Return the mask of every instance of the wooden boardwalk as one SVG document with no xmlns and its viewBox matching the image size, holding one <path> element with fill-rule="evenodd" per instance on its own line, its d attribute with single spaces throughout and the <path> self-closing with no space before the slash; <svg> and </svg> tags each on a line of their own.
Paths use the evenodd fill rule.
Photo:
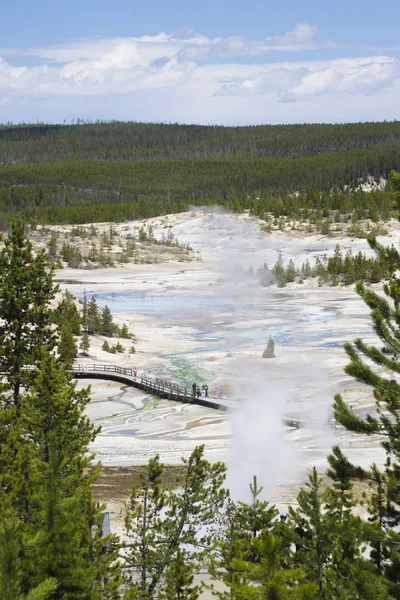
<svg viewBox="0 0 400 600">
<path fill-rule="evenodd" d="M 156 378 L 152 379 L 138 375 L 135 377 L 133 369 L 126 368 L 115 365 L 95 364 L 74 364 L 73 369 L 74 377 L 81 378 L 101 379 L 115 381 L 131 386 L 158 397 L 179 402 L 196 404 L 217 410 L 226 411 L 238 405 L 238 402 L 234 400 L 207 398 L 197 397 L 193 398 L 191 388 L 184 388 L 168 381 Z"/>
<path fill-rule="evenodd" d="M 94 364 L 74 364 L 73 369 L 74 378 L 85 378 L 115 381 L 141 390 L 146 393 L 151 394 L 160 398 L 171 400 L 184 403 L 194 404 L 225 412 L 237 408 L 240 404 L 237 400 L 231 399 L 220 399 L 197 397 L 193 398 L 191 388 L 184 388 L 168 381 L 156 378 L 156 379 L 135 375 L 133 369 L 121 367 L 116 365 Z M 301 423 L 297 420 L 291 419 L 284 419 L 284 422 L 288 427 L 299 428 Z"/>
</svg>

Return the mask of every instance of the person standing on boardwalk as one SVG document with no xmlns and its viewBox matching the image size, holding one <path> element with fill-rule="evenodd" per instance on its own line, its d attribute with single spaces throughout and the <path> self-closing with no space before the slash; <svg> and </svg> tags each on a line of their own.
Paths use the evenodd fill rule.
<svg viewBox="0 0 400 600">
<path fill-rule="evenodd" d="M 193 383 L 192 388 L 192 395 L 194 399 L 196 396 L 196 383 Z"/>
<path fill-rule="evenodd" d="M 222 386 L 219 386 L 218 391 L 218 398 L 221 399 L 222 399 L 223 391 L 223 390 Z"/>
</svg>

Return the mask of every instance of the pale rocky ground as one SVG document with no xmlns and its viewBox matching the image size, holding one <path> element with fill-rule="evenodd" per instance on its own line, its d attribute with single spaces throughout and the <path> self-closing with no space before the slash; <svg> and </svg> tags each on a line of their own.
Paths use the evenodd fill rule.
<svg viewBox="0 0 400 600">
<path fill-rule="evenodd" d="M 124 466 L 145 464 L 152 455 L 159 453 L 164 463 L 176 464 L 198 444 L 204 443 L 209 460 L 224 460 L 228 465 L 228 483 L 235 497 L 245 499 L 253 473 L 257 475 L 266 495 L 284 512 L 314 464 L 322 473 L 326 466 L 326 456 L 333 444 L 339 443 L 350 459 L 365 466 L 383 460 L 378 440 L 355 436 L 335 426 L 331 416 L 332 396 L 340 391 L 356 412 L 363 414 L 374 408 L 370 390 L 357 384 L 342 371 L 347 359 L 342 344 L 358 337 L 374 341 L 368 311 L 352 287 L 319 287 L 315 281 L 289 285 L 283 289 L 260 287 L 255 280 L 235 280 L 236 265 L 256 268 L 266 262 L 272 267 L 280 250 L 286 264 L 291 257 L 299 267 L 305 260 L 332 253 L 337 242 L 346 250 L 370 252 L 365 239 L 328 238 L 281 232 L 261 233 L 258 222 L 245 215 L 237 216 L 197 212 L 152 219 L 155 235 L 159 235 L 167 222 L 177 239 L 200 253 L 201 260 L 185 264 L 127 264 L 116 268 L 91 271 L 64 269 L 58 273 L 62 286 L 78 296 L 96 294 L 100 307 L 107 303 L 120 322 L 126 321 L 137 337 L 137 354 L 111 355 L 100 350 L 103 338 L 93 340 L 89 357 L 81 362 L 117 363 L 122 366 L 137 367 L 139 374 L 164 377 L 186 385 L 207 383 L 212 388 L 221 384 L 227 397 L 240 399 L 240 408 L 232 413 L 222 413 L 196 406 L 164 401 L 152 402 L 138 391 L 115 383 L 92 381 L 92 400 L 88 409 L 89 417 L 103 429 L 91 447 L 104 465 Z M 114 531 L 123 532 L 123 498 L 110 498 L 108 504 Z M 276 342 L 276 359 L 267 360 L 260 358 L 270 334 Z M 381 242 L 398 244 L 400 235 L 398 223 L 390 223 L 390 237 L 380 238 Z M 285 428 L 282 417 L 294 417 L 302 423 L 299 429 Z M 128 350 L 131 343 L 122 341 Z"/>
</svg>

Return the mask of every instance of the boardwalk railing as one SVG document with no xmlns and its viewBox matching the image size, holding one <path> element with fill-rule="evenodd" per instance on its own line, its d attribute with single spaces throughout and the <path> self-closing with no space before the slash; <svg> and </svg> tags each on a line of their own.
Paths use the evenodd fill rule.
<svg viewBox="0 0 400 600">
<path fill-rule="evenodd" d="M 73 364 L 73 371 L 78 377 L 87 377 L 91 375 L 101 378 L 118 380 L 163 398 L 172 399 L 185 402 L 193 400 L 192 396 L 188 389 L 181 387 L 177 384 L 157 378 L 153 379 L 141 376 L 137 376 L 135 369 L 121 367 L 116 365 L 111 365 L 92 363 L 94 364 Z"/>
<path fill-rule="evenodd" d="M 105 372 L 111 372 L 130 376 L 134 377 L 134 373 L 132 369 L 122 367 L 115 365 L 111 365 L 92 363 L 94 364 L 73 364 L 73 372 L 90 372 L 94 371 Z"/>
<path fill-rule="evenodd" d="M 158 378 L 152 379 L 142 376 L 138 376 L 135 369 L 121 367 L 117 365 L 111 365 L 92 363 L 94 364 L 73 364 L 73 370 L 74 376 L 80 378 L 94 378 L 118 381 L 142 390 L 147 393 L 152 394 L 161 398 L 187 403 L 191 403 L 218 410 L 227 411 L 238 405 L 238 403 L 231 399 L 225 399 L 205 398 L 197 396 L 193 397 L 191 388 L 185 388 L 181 387 L 177 384 Z M 295 419 L 282 419 L 287 426 L 298 428 L 302 422 Z"/>
</svg>

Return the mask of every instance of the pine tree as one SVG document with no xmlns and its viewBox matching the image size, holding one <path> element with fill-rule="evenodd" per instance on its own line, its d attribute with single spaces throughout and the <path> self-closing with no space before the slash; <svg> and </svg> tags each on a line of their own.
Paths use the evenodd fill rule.
<svg viewBox="0 0 400 600">
<path fill-rule="evenodd" d="M 158 455 L 149 460 L 145 473 L 140 476 L 141 481 L 140 485 L 132 489 L 125 519 L 126 530 L 130 540 L 130 550 L 126 572 L 126 580 L 132 584 L 126 598 L 134 598 L 139 600 L 149 598 L 148 589 L 154 573 L 156 572 L 163 552 L 157 548 L 157 542 L 160 537 L 161 513 L 165 503 L 165 491 L 161 484 L 161 479 L 163 468 Z"/>
<path fill-rule="evenodd" d="M 131 334 L 130 334 L 126 323 L 124 322 L 119 332 L 120 337 L 124 339 L 129 339 L 131 338 Z"/>
<path fill-rule="evenodd" d="M 100 332 L 101 326 L 100 313 L 95 296 L 92 296 L 90 301 L 87 305 L 86 320 L 86 325 L 88 334 L 92 335 Z"/>
<path fill-rule="evenodd" d="M 222 600 L 239 597 L 236 593 L 243 581 L 241 571 L 238 567 L 238 562 L 256 564 L 260 562 L 260 556 L 257 550 L 257 546 L 253 544 L 253 540 L 259 537 L 263 531 L 271 531 L 274 527 L 274 520 L 278 513 L 275 507 L 260 499 L 263 488 L 258 486 L 257 479 L 255 476 L 250 487 L 251 499 L 250 503 L 228 501 L 218 523 L 214 550 L 210 557 L 209 571 L 213 579 L 222 581 L 226 587 L 227 591 L 219 592 L 211 585 L 212 593 Z"/>
<path fill-rule="evenodd" d="M 180 549 L 176 552 L 176 556 L 169 567 L 166 569 L 165 582 L 163 587 L 158 594 L 157 600 L 197 600 L 201 594 L 203 586 L 194 584 L 194 577 L 193 570 L 190 563 L 190 556 L 188 556 Z"/>
<path fill-rule="evenodd" d="M 79 346 L 82 351 L 83 355 L 87 356 L 90 348 L 90 339 L 88 334 L 85 330 L 82 335 L 81 341 Z"/>
<path fill-rule="evenodd" d="M 286 282 L 290 283 L 294 281 L 297 275 L 297 270 L 294 263 L 293 259 L 290 259 L 287 267 L 285 271 L 285 276 Z"/>
<path fill-rule="evenodd" d="M 325 587 L 325 565 L 332 549 L 323 514 L 321 492 L 321 479 L 314 468 L 305 486 L 300 491 L 297 498 L 298 504 L 297 511 L 290 506 L 289 515 L 293 526 L 296 549 L 295 564 L 301 565 L 307 574 L 309 580 L 315 582 L 318 588 L 319 597 L 323 597 Z"/>
<path fill-rule="evenodd" d="M 105 306 L 101 312 L 101 329 L 100 333 L 103 335 L 110 336 L 113 334 L 115 327 L 113 322 L 113 318 L 110 310 L 108 306 Z"/>
<path fill-rule="evenodd" d="M 109 547 L 108 560 L 104 561 L 103 550 L 107 543 L 101 539 L 101 528 L 103 517 L 102 509 L 91 497 L 93 486 L 100 469 L 89 470 L 92 457 L 88 452 L 89 445 L 98 432 L 83 413 L 89 400 L 88 389 L 76 391 L 75 386 L 69 379 L 57 358 L 43 351 L 42 360 L 35 374 L 35 381 L 26 402 L 26 415 L 22 417 L 25 431 L 29 432 L 34 448 L 34 468 L 31 475 L 31 494 L 29 501 L 31 505 L 32 519 L 26 526 L 31 535 L 40 534 L 41 544 L 26 547 L 23 565 L 26 581 L 38 583 L 48 577 L 54 577 L 58 580 L 59 593 L 78 598 L 88 593 L 96 585 L 104 589 L 103 580 L 113 571 L 111 564 L 115 557 L 113 546 Z"/>
<path fill-rule="evenodd" d="M 352 492 L 353 484 L 347 473 L 341 468 L 343 455 L 336 446 L 328 459 L 330 465 L 327 474 L 333 482 L 332 487 L 328 488 L 325 494 L 326 502 L 324 509 L 324 514 L 333 549 L 326 566 L 328 587 L 332 596 L 336 598 L 347 597 L 357 598 L 361 600 L 378 598 L 385 600 L 388 596 L 388 583 L 364 556 L 367 539 L 371 544 L 371 539 L 378 531 L 377 527 L 365 525 L 359 517 L 354 514 L 354 509 L 357 505 Z M 372 549 L 371 558 L 374 554 Z"/>
<path fill-rule="evenodd" d="M 257 563 L 234 559 L 232 563 L 241 577 L 240 583 L 233 583 L 233 598 L 239 600 L 311 600 L 316 598 L 316 584 L 307 581 L 304 571 L 299 567 L 290 570 L 284 566 L 285 558 L 281 541 L 269 531 L 264 529 L 258 537 L 251 539 L 251 550 L 260 557 Z"/>
<path fill-rule="evenodd" d="M 390 181 L 393 192 L 394 199 L 398 208 L 400 208 L 400 172 L 392 171 L 391 170 L 390 177 Z"/>
<path fill-rule="evenodd" d="M 272 270 L 272 271 L 276 278 L 278 287 L 284 287 L 286 284 L 286 275 L 281 252 L 279 252 L 277 261 Z"/>
<path fill-rule="evenodd" d="M 0 519 L 0 598 L 7 600 L 46 600 L 54 595 L 57 589 L 57 581 L 53 578 L 49 578 L 43 581 L 33 589 L 30 585 L 30 589 L 26 594 L 22 593 L 22 577 L 21 554 L 23 554 L 22 546 L 21 525 L 19 521 L 15 518 L 5 519 Z M 37 540 L 31 539 L 25 543 L 37 543 Z"/>
<path fill-rule="evenodd" d="M 66 291 L 61 301 L 58 305 L 54 312 L 54 322 L 61 326 L 66 323 L 67 323 L 71 331 L 74 335 L 79 336 L 81 332 L 81 319 L 76 305 L 74 296 L 68 291 Z"/>
<path fill-rule="evenodd" d="M 231 600 L 235 599 L 233 586 L 241 581 L 241 577 L 237 570 L 233 565 L 233 560 L 241 558 L 245 556 L 249 549 L 248 543 L 242 534 L 241 525 L 239 528 L 239 520 L 237 515 L 238 509 L 238 505 L 229 499 L 227 505 L 219 518 L 213 551 L 209 557 L 209 570 L 212 580 L 222 581 L 227 590 L 221 591 L 216 590 L 213 584 L 208 586 L 214 595 L 221 600 Z"/>
<path fill-rule="evenodd" d="M 342 274 L 343 268 L 343 257 L 341 249 L 338 243 L 335 248 L 333 257 L 328 259 L 327 269 L 330 275 L 334 275 L 339 276 Z"/>
<path fill-rule="evenodd" d="M 55 351 L 59 340 L 52 323 L 52 312 L 48 305 L 54 295 L 51 267 L 47 273 L 45 259 L 40 253 L 32 259 L 31 248 L 24 236 L 23 228 L 16 221 L 1 255 L 3 269 L 0 273 L 0 301 L 6 310 L 1 332 L 3 348 L 10 353 L 14 347 L 20 362 L 13 362 L 15 357 L 3 356 L 3 364 L 7 366 L 2 387 L 0 418 L 0 509 L 1 531 L 18 530 L 18 548 L 5 545 L 0 554 L 0 573 L 14 573 L 8 585 L 15 586 L 7 598 L 20 598 L 19 590 L 32 600 L 54 592 L 53 580 L 57 580 L 59 597 L 103 599 L 110 598 L 117 599 L 118 575 L 115 541 L 101 538 L 102 510 L 92 499 L 92 488 L 99 469 L 89 469 L 92 457 L 88 452 L 89 444 L 97 433 L 84 413 L 89 398 L 87 389 L 77 392 Z M 11 298 L 15 299 L 15 314 L 20 315 L 22 327 L 18 328 L 13 319 Z M 38 276 L 33 283 L 27 276 Z M 29 364 L 29 377 L 24 373 Z M 21 265 L 26 268 L 21 274 Z M 18 562 L 13 559 L 18 553 Z"/>
<path fill-rule="evenodd" d="M 1 391 L 9 390 L 13 393 L 10 399 L 19 411 L 21 387 L 28 389 L 31 379 L 29 367 L 35 364 L 42 347 L 46 346 L 50 351 L 56 345 L 56 338 L 51 326 L 51 310 L 49 306 L 55 295 L 57 289 L 53 284 L 53 267 L 49 264 L 46 251 L 39 251 L 34 257 L 31 243 L 26 236 L 23 222 L 18 218 L 12 222 L 9 234 L 0 253 L 0 314 L 2 320 L 0 324 L 0 371 L 6 375 L 6 383 L 0 386 Z"/>
<path fill-rule="evenodd" d="M 64 322 L 60 329 L 60 336 L 58 344 L 58 351 L 59 357 L 62 362 L 66 368 L 71 368 L 74 360 L 77 356 L 78 348 L 73 334 L 68 322 Z"/>
<path fill-rule="evenodd" d="M 84 290 L 84 294 L 82 306 L 82 314 L 81 321 L 83 328 L 84 331 L 88 331 L 87 314 L 88 305 L 87 300 L 86 290 Z"/>
<path fill-rule="evenodd" d="M 3 515 L 12 515 L 14 510 L 28 519 L 30 510 L 27 499 L 30 476 L 30 463 L 32 451 L 28 438 L 23 431 L 20 418 L 24 408 L 23 404 L 24 400 L 23 392 L 29 390 L 34 378 L 32 369 L 39 359 L 43 347 L 52 352 L 57 342 L 57 337 L 52 326 L 52 312 L 49 306 L 55 295 L 56 289 L 52 282 L 53 270 L 44 251 L 39 251 L 34 257 L 32 246 L 26 237 L 24 225 L 19 218 L 12 222 L 9 234 L 0 253 L 0 314 L 2 318 L 0 325 L 0 371 L 4 374 L 0 386 L 0 443 L 2 450 L 0 454 L 0 509 Z"/>
<path fill-rule="evenodd" d="M 130 539 L 129 544 L 130 551 L 127 557 L 127 561 L 132 570 L 131 588 L 125 598 L 153 600 L 161 592 L 165 594 L 170 584 L 171 573 L 179 571 L 187 595 L 196 593 L 196 586 L 189 583 L 194 570 L 204 561 L 211 544 L 209 529 L 215 522 L 218 511 L 224 504 L 227 494 L 222 488 L 225 476 L 226 467 L 221 463 L 211 464 L 203 458 L 204 446 L 196 447 L 188 460 L 183 460 L 186 472 L 181 491 L 164 491 L 160 485 L 162 468 L 157 457 L 150 461 L 142 483 L 142 495 L 137 488 L 132 492 L 127 517 L 127 531 Z M 181 562 L 184 555 L 186 558 L 184 571 Z M 187 548 L 192 548 L 189 556 Z"/>
<path fill-rule="evenodd" d="M 50 258 L 54 261 L 57 259 L 58 255 L 58 245 L 57 234 L 53 231 L 47 245 Z"/>
<path fill-rule="evenodd" d="M 373 525 L 370 542 L 373 550 L 371 556 L 379 572 L 391 581 L 390 593 L 396 596 L 400 593 L 400 557 L 398 551 L 400 536 L 398 532 L 400 521 L 400 449 L 399 441 L 400 421 L 400 386 L 393 375 L 400 373 L 400 281 L 394 272 L 400 267 L 400 254 L 392 247 L 386 248 L 370 240 L 371 247 L 375 249 L 381 262 L 390 276 L 388 283 L 383 286 L 383 295 L 374 292 L 360 283 L 355 289 L 371 310 L 371 318 L 374 330 L 380 342 L 380 348 L 367 344 L 360 339 L 355 340 L 354 344 L 345 344 L 345 350 L 351 361 L 344 370 L 358 381 L 372 388 L 377 410 L 376 415 L 363 418 L 353 413 L 339 394 L 335 396 L 334 409 L 334 416 L 346 429 L 360 434 L 380 436 L 386 456 L 385 466 L 381 471 L 374 465 L 368 470 L 352 465 L 340 451 L 336 449 L 335 468 L 351 478 L 359 478 L 370 482 L 372 490 L 369 506 L 370 518 Z M 389 374 L 390 380 L 385 374 Z"/>
<path fill-rule="evenodd" d="M 102 345 L 102 350 L 108 352 L 112 352 L 112 350 L 110 346 L 108 341 L 106 340 L 105 339 Z"/>
</svg>

